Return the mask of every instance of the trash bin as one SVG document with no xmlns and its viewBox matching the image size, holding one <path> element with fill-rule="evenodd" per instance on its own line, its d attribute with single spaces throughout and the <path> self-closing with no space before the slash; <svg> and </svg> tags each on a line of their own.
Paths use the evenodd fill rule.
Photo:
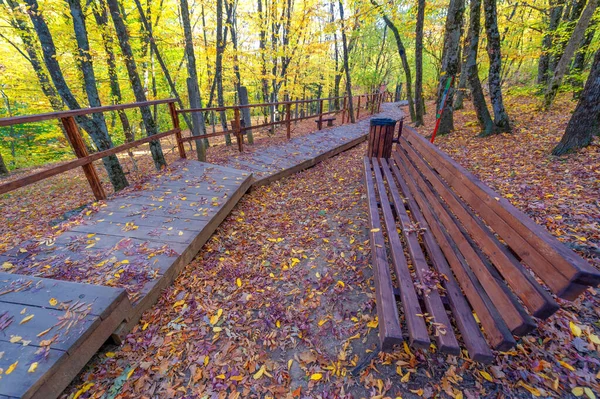
<svg viewBox="0 0 600 399">
<path fill-rule="evenodd" d="M 368 144 L 368 150 L 367 154 L 371 159 L 372 157 L 389 159 L 391 157 L 392 147 L 394 140 L 394 134 L 397 121 L 390 118 L 372 118 L 370 121 L 370 130 Z"/>
</svg>

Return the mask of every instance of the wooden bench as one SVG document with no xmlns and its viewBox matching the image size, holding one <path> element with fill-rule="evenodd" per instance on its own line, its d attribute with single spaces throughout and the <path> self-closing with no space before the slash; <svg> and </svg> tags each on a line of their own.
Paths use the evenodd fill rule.
<svg viewBox="0 0 600 399">
<path fill-rule="evenodd" d="M 406 126 L 390 159 L 364 158 L 365 175 L 371 230 L 370 235 L 381 346 L 383 351 L 404 340 L 396 300 L 400 301 L 410 344 L 418 348 L 429 348 L 432 335 L 439 351 L 452 354 L 460 353 L 460 337 L 471 358 L 480 362 L 492 362 L 492 349 L 507 350 L 516 344 L 514 336 L 526 335 L 536 327 L 535 318 L 546 319 L 560 308 L 548 290 L 563 299 L 573 300 L 589 287 L 600 284 L 600 273 L 577 254 L 562 244 L 545 230 L 412 129 Z M 451 311 L 453 321 L 449 319 L 447 310 Z"/>
<path fill-rule="evenodd" d="M 322 128 L 322 122 L 327 122 L 327 126 L 330 127 L 334 126 L 333 125 L 333 121 L 337 120 L 336 119 L 335 117 L 323 117 L 325 118 L 317 119 L 315 121 L 317 124 L 318 129 L 321 130 Z"/>
</svg>

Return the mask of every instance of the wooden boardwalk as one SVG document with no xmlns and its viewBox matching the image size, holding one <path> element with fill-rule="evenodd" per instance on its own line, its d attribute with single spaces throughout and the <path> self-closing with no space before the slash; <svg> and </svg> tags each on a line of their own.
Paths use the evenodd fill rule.
<svg viewBox="0 0 600 399">
<path fill-rule="evenodd" d="M 97 211 L 84 216 L 80 224 L 65 232 L 50 243 L 26 243 L 0 256 L 0 265 L 15 274 L 0 274 L 0 354 L 0 368 L 4 369 L 0 384 L 0 397 L 56 397 L 111 335 L 118 341 L 138 322 L 143 312 L 155 303 L 162 289 L 167 288 L 185 266 L 189 263 L 251 185 L 251 173 L 194 161 L 181 160 L 173 164 L 170 171 L 141 185 L 134 191 L 119 195 L 99 205 Z M 38 337 L 40 333 L 64 319 L 68 315 L 75 323 L 68 329 L 55 329 Z M 36 371 L 29 373 L 28 367 L 39 358 Z M 24 276 L 18 273 L 52 278 L 42 280 Z M 38 349 L 43 345 L 48 356 L 39 356 Z M 17 365 L 8 376 L 4 375 L 16 360 Z M 58 338 L 49 345 L 44 340 L 51 339 L 56 333 Z M 35 316 L 21 325 L 21 320 L 31 314 Z M 5 329 L 2 321 L 11 318 L 10 324 Z M 23 338 L 13 343 L 10 336 Z M 24 285 L 26 289 L 15 289 Z"/>
<path fill-rule="evenodd" d="M 299 137 L 294 138 L 282 144 L 259 149 L 253 152 L 251 146 L 245 146 L 246 151 L 231 156 L 224 165 L 240 170 L 244 170 L 252 173 L 255 179 L 254 186 L 264 185 L 313 166 L 322 161 L 349 149 L 366 140 L 369 131 L 370 117 L 353 124 L 349 124 L 328 128 Z M 399 120 L 403 115 L 397 103 L 382 103 L 380 112 L 372 117 L 387 117 Z"/>
<path fill-rule="evenodd" d="M 2 270 L 10 273 L 0 273 L 0 398 L 56 397 L 111 335 L 118 343 L 137 324 L 143 313 L 156 302 L 162 290 L 168 287 L 186 265 L 190 262 L 248 189 L 253 185 L 262 185 L 305 169 L 358 144 L 367 138 L 370 117 L 355 124 L 330 128 L 293 139 L 283 144 L 241 153 L 228 159 L 224 166 L 185 160 L 176 161 L 165 173 L 96 205 L 72 227 L 50 242 L 31 241 L 0 255 Z M 379 115 L 399 119 L 401 112 L 397 104 L 383 104 Z"/>
</svg>

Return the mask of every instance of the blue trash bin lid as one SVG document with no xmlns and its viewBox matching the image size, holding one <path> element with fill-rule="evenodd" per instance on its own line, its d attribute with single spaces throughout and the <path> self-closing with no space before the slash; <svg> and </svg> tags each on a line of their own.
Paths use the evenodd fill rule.
<svg viewBox="0 0 600 399">
<path fill-rule="evenodd" d="M 389 118 L 371 118 L 370 123 L 371 126 L 392 126 L 396 124 L 397 122 L 396 120 Z"/>
</svg>

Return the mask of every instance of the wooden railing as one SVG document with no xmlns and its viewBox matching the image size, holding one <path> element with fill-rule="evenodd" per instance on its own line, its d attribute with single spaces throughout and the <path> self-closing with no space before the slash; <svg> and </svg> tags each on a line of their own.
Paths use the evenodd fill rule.
<svg viewBox="0 0 600 399">
<path fill-rule="evenodd" d="M 184 146 L 185 142 L 233 133 L 237 139 L 239 151 L 243 151 L 243 136 L 249 130 L 285 124 L 287 139 L 291 138 L 291 123 L 310 118 L 318 118 L 318 128 L 322 127 L 323 117 L 331 114 L 342 113 L 342 124 L 350 119 L 348 113 L 348 97 L 342 97 L 321 99 L 289 101 L 270 103 L 242 105 L 225 107 L 176 110 L 175 105 L 176 99 L 168 99 L 65 111 L 5 118 L 0 118 L 0 127 L 60 119 L 77 159 L 70 161 L 0 184 L 0 195 L 68 171 L 78 167 L 82 168 L 94 195 L 97 200 L 102 200 L 106 198 L 106 194 L 94 166 L 93 162 L 108 156 L 124 152 L 132 148 L 172 135 L 176 137 L 178 151 L 181 158 L 186 158 Z M 87 115 L 164 104 L 168 104 L 172 125 L 172 129 L 150 136 L 91 154 L 87 150 L 76 121 L 75 117 Z M 234 116 L 232 123 L 232 129 L 198 136 L 182 137 L 179 121 L 179 114 L 184 113 L 222 111 L 233 110 Z M 285 107 L 285 119 L 247 127 L 241 125 L 240 111 L 245 108 L 256 108 L 258 107 Z M 386 93 L 378 93 L 356 96 L 352 99 L 356 101 L 356 118 L 359 118 L 361 110 L 361 99 L 363 99 L 363 108 L 371 114 L 378 112 Z M 318 113 L 306 116 L 291 118 L 291 105 L 300 106 L 318 101 Z M 334 101 L 342 99 L 343 106 L 338 110 L 323 112 L 323 105 L 325 101 Z"/>
</svg>

